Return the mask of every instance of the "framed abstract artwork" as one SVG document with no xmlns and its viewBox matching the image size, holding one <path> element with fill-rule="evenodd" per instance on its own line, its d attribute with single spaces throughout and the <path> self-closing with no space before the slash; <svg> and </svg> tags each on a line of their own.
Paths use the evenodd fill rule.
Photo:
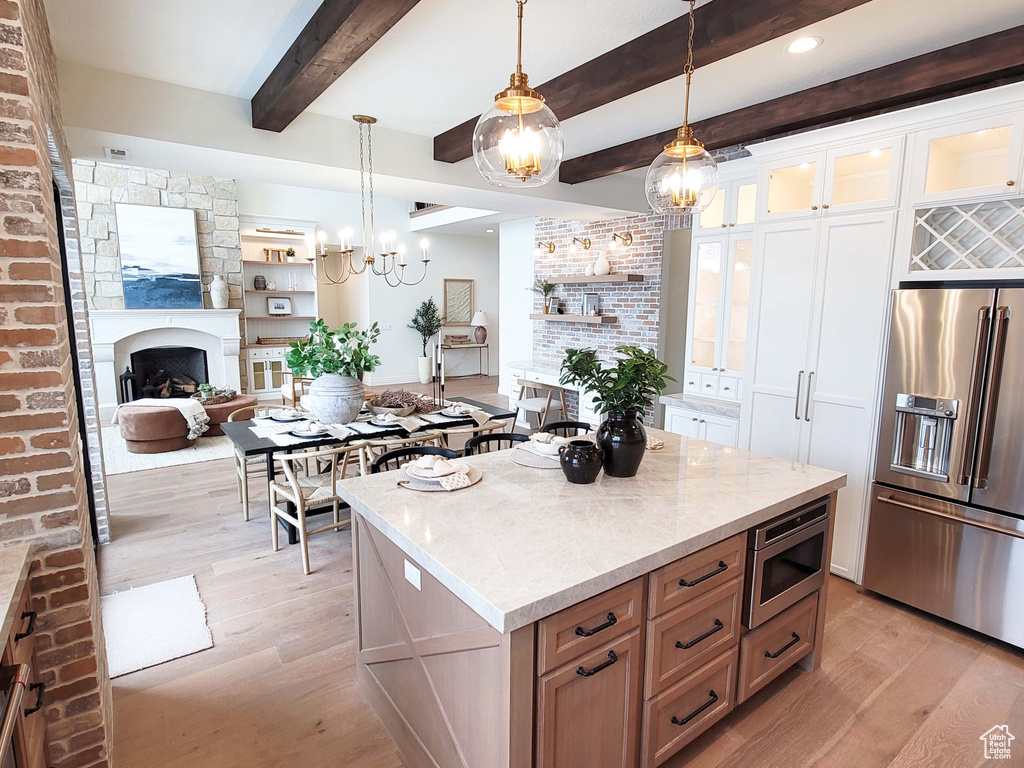
<svg viewBox="0 0 1024 768">
<path fill-rule="evenodd" d="M 473 293 L 474 281 L 470 279 L 446 279 L 444 281 L 444 321 L 446 325 L 470 325 L 473 314 Z"/>
<path fill-rule="evenodd" d="M 196 219 L 194 209 L 115 203 L 115 213 L 125 305 L 125 309 L 147 309 L 202 308 L 203 303 Z"/>
</svg>

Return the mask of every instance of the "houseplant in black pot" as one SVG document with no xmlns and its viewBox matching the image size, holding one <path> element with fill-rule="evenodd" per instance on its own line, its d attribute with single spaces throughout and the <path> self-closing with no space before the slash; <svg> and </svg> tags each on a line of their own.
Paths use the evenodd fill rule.
<svg viewBox="0 0 1024 768">
<path fill-rule="evenodd" d="M 638 417 L 653 405 L 654 399 L 673 379 L 666 375 L 667 366 L 658 359 L 654 353 L 636 346 L 620 346 L 615 349 L 618 358 L 613 365 L 604 366 L 593 349 L 567 349 L 562 365 L 561 383 L 578 386 L 593 393 L 595 410 L 606 415 L 606 419 L 596 431 L 597 442 L 604 451 L 604 470 L 606 475 L 617 477 L 633 477 L 637 472 L 646 448 L 646 433 Z"/>
</svg>

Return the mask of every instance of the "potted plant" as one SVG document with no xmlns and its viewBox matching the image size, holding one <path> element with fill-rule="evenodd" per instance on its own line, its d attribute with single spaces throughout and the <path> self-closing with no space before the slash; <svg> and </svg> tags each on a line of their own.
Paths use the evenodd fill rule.
<svg viewBox="0 0 1024 768">
<path fill-rule="evenodd" d="M 646 448 L 646 433 L 638 417 L 653 405 L 654 399 L 673 379 L 665 374 L 669 368 L 650 351 L 634 346 L 618 346 L 615 351 L 620 356 L 613 366 L 604 366 L 593 349 L 567 349 L 561 368 L 561 383 L 578 386 L 591 392 L 594 396 L 595 412 L 606 414 L 606 419 L 598 428 L 596 434 L 597 442 L 604 451 L 604 470 L 607 475 L 615 477 L 632 477 L 636 474 Z"/>
<path fill-rule="evenodd" d="M 296 255 L 294 248 L 290 247 L 284 252 L 289 263 L 293 262 Z"/>
<path fill-rule="evenodd" d="M 427 352 L 427 345 L 431 338 L 441 330 L 443 323 L 435 302 L 432 297 L 420 304 L 413 317 L 412 322 L 407 327 L 418 332 L 421 338 L 422 346 L 422 356 L 418 358 L 418 369 L 420 384 L 427 384 L 431 382 L 431 360 Z"/>
<path fill-rule="evenodd" d="M 554 292 L 556 285 L 540 277 L 535 280 L 532 291 L 542 296 L 542 313 L 547 314 L 549 311 L 549 297 Z"/>
<path fill-rule="evenodd" d="M 308 393 L 301 398 L 302 405 L 312 412 L 315 418 L 322 424 L 349 423 L 356 418 L 364 402 L 364 388 L 361 380 L 364 372 L 375 370 L 380 363 L 379 357 L 370 353 L 370 345 L 377 341 L 380 331 L 376 321 L 364 331 L 358 331 L 355 323 L 347 323 L 336 329 L 330 329 L 323 318 L 310 322 L 310 336 L 304 340 L 291 343 L 286 360 L 293 374 L 313 377 Z"/>
</svg>

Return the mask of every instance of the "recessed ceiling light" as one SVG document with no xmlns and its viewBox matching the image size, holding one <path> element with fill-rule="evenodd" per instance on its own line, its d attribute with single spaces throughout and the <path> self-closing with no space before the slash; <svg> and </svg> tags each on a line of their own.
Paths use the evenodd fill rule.
<svg viewBox="0 0 1024 768">
<path fill-rule="evenodd" d="M 820 46 L 823 42 L 822 38 L 814 36 L 802 37 L 792 41 L 786 48 L 788 52 L 796 54 L 808 52 Z"/>
<path fill-rule="evenodd" d="M 486 233 L 493 233 L 494 231 L 494 229 L 486 229 Z"/>
</svg>

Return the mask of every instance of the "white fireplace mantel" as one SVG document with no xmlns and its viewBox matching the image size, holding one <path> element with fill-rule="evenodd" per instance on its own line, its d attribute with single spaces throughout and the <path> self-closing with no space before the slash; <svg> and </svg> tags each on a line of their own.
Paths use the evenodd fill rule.
<svg viewBox="0 0 1024 768">
<path fill-rule="evenodd" d="M 93 310 L 89 312 L 96 381 L 101 419 L 107 420 L 111 417 L 120 399 L 119 375 L 129 366 L 132 353 L 146 348 L 166 346 L 191 346 L 206 351 L 210 381 L 215 385 L 225 385 L 240 391 L 241 383 L 239 361 L 241 337 L 238 309 L 136 309 L 132 310 Z"/>
</svg>

